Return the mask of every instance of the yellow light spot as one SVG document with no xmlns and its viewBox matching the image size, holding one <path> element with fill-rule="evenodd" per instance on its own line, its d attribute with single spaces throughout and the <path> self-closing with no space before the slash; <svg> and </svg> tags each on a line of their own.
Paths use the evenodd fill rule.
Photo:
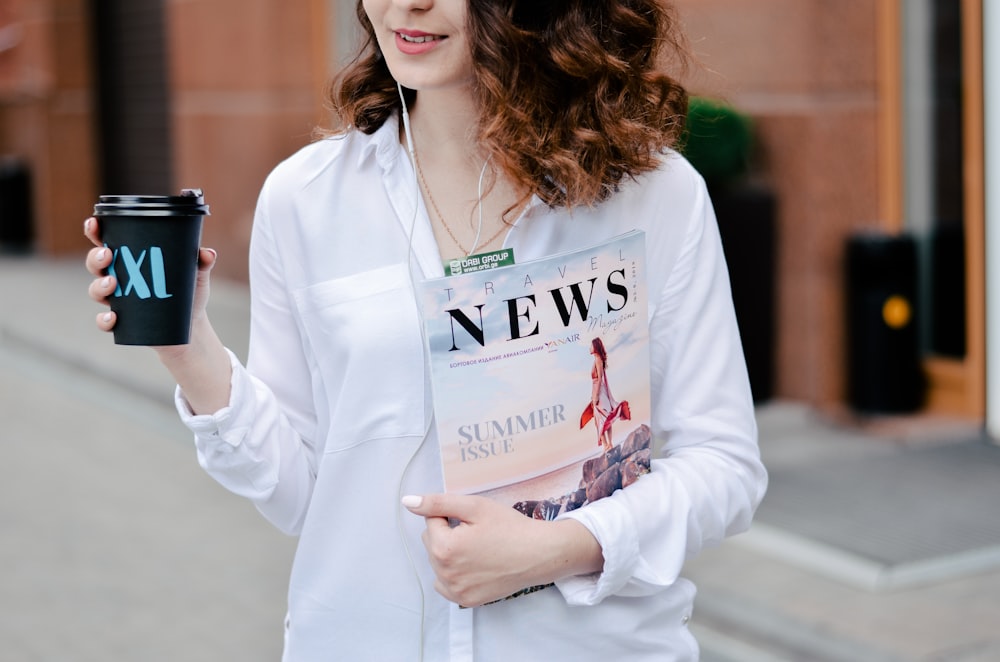
<svg viewBox="0 0 1000 662">
<path fill-rule="evenodd" d="M 909 324 L 912 317 L 912 309 L 910 304 L 905 297 L 898 295 L 893 295 L 888 298 L 883 305 L 882 312 L 883 318 L 886 324 L 891 328 L 896 329 L 900 329 Z"/>
</svg>

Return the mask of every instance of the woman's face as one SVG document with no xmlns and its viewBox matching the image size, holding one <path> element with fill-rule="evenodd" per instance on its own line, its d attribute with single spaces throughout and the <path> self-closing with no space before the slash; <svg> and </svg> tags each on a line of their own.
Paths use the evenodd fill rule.
<svg viewBox="0 0 1000 662">
<path fill-rule="evenodd" d="M 419 91 L 451 88 L 468 85 L 472 81 L 473 69 L 466 29 L 467 0 L 363 0 L 363 6 L 375 32 L 378 45 L 394 78 L 405 87 Z"/>
</svg>

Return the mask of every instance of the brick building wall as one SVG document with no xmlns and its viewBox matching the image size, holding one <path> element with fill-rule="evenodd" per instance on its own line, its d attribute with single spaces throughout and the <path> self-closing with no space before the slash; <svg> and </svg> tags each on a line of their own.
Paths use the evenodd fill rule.
<svg viewBox="0 0 1000 662">
<path fill-rule="evenodd" d="M 85 26 L 86 4 L 83 0 L 5 0 L 0 3 L 3 26 L 13 29 L 14 40 L 0 55 L 0 154 L 23 162 L 30 172 L 32 187 L 32 217 L 37 247 L 48 253 L 60 253 L 82 247 L 81 227 L 88 205 L 92 206 L 94 189 L 91 73 L 88 67 L 90 44 Z"/>
<path fill-rule="evenodd" d="M 845 385 L 843 253 L 846 237 L 859 228 L 878 226 L 877 135 L 876 0 L 833 2 L 790 0 L 679 0 L 677 4 L 698 60 L 688 80 L 692 92 L 722 98 L 754 118 L 759 151 L 756 171 L 777 193 L 777 265 L 776 374 L 775 395 L 827 405 L 843 402 Z"/>
<path fill-rule="evenodd" d="M 754 117 L 759 145 L 757 174 L 774 188 L 778 202 L 776 395 L 823 404 L 843 402 L 844 383 L 842 256 L 845 238 L 856 229 L 878 223 L 876 0 L 677 0 L 678 8 L 700 61 L 687 80 L 693 92 L 723 98 Z M 258 190 L 270 168 L 311 139 L 311 129 L 325 120 L 321 93 L 335 52 L 334 2 L 323 0 L 165 0 L 174 189 L 204 187 L 214 215 L 207 221 L 205 242 L 221 251 L 220 275 L 244 279 L 251 218 Z M 0 25 L 11 14 L 23 23 L 24 36 L 16 51 L 0 52 L 0 153 L 26 158 L 35 180 L 34 203 L 38 252 L 51 255 L 85 250 L 79 225 L 100 192 L 92 63 L 91 0 L 0 0 Z"/>
<path fill-rule="evenodd" d="M 205 227 L 205 243 L 216 246 L 222 256 L 219 273 L 232 277 L 245 278 L 250 227 L 257 194 L 267 174 L 277 163 L 311 140 L 313 129 L 323 121 L 322 87 L 327 75 L 327 30 L 329 21 L 325 7 L 312 0 L 169 0 L 166 4 L 168 32 L 169 69 L 172 75 L 175 188 L 202 186 L 213 212 Z"/>
<path fill-rule="evenodd" d="M 244 279 L 250 226 L 256 196 L 266 174 L 275 164 L 309 141 L 314 127 L 323 121 L 322 84 L 326 77 L 329 21 L 324 0 L 164 0 L 172 146 L 172 191 L 196 185 L 204 188 L 213 213 L 206 225 L 205 240 L 223 253 L 219 274 Z M 33 183 L 32 203 L 37 253 L 53 255 L 85 251 L 80 225 L 102 191 L 94 62 L 92 0 L 0 0 L 0 30 L 6 21 L 17 23 L 22 38 L 8 53 L 0 47 L 0 154 L 13 156 L 28 164 Z"/>
</svg>

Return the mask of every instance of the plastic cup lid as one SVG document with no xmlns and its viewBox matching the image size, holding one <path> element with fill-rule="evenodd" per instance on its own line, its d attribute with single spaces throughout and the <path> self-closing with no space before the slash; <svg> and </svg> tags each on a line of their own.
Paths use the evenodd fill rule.
<svg viewBox="0 0 1000 662">
<path fill-rule="evenodd" d="M 96 215 L 133 215 L 137 214 L 176 215 L 209 215 L 209 206 L 205 203 L 202 189 L 183 189 L 180 195 L 165 196 L 145 195 L 101 195 L 94 209 Z"/>
</svg>

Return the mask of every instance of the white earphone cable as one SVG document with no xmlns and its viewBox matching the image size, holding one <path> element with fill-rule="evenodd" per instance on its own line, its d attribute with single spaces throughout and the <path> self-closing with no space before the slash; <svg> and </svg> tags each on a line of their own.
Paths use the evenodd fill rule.
<svg viewBox="0 0 1000 662">
<path fill-rule="evenodd" d="M 482 191 L 483 181 L 488 166 L 492 158 L 492 153 L 484 163 L 479 177 L 477 190 L 478 224 L 476 236 L 472 247 L 469 251 L 467 256 L 474 254 L 478 246 L 481 236 L 483 225 L 483 205 L 482 201 L 483 193 Z"/>
<path fill-rule="evenodd" d="M 426 426 L 420 443 L 402 470 L 397 488 L 397 528 L 405 553 L 417 582 L 421 602 L 420 615 L 419 662 L 423 661 L 424 639 L 426 624 L 426 597 L 420 573 L 407 539 L 403 518 L 404 514 L 400 501 L 403 496 L 404 480 L 415 458 L 420 452 L 430 435 L 430 431 L 433 424 L 433 413 L 428 414 L 425 410 Z M 401 104 L 401 115 L 408 153 L 413 173 L 413 188 L 414 192 L 413 209 L 409 230 L 407 254 L 407 266 L 410 276 L 410 284 L 415 305 L 418 300 L 413 269 L 413 240 L 419 207 L 420 191 L 416 168 L 416 158 L 408 110 L 401 84 L 396 82 Z M 427 364 L 427 345 L 422 319 L 419 319 L 419 325 L 426 366 Z M 418 312 L 420 305 L 416 305 Z"/>
</svg>

